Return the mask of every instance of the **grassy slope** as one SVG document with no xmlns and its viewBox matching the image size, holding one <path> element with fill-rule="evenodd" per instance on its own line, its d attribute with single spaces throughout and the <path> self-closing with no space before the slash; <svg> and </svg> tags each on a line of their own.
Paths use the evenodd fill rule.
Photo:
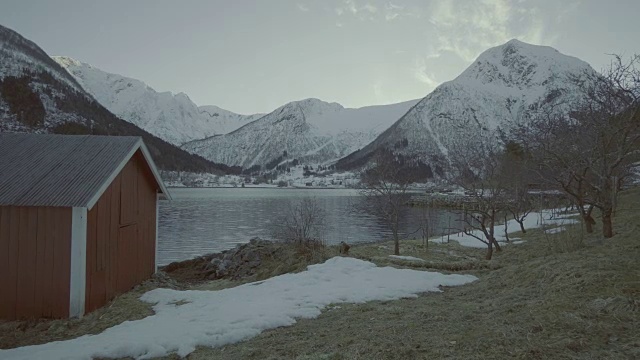
<svg viewBox="0 0 640 360">
<path fill-rule="evenodd" d="M 294 326 L 266 332 L 251 340 L 219 349 L 199 349 L 189 359 L 411 359 L 415 358 L 448 359 L 640 359 L 640 189 L 624 193 L 616 219 L 615 228 L 617 235 L 612 239 L 604 241 L 596 233 L 580 242 L 581 226 L 574 226 L 570 232 L 546 236 L 540 231 L 530 231 L 524 237 L 526 244 L 507 246 L 492 262 L 491 266 L 498 269 L 464 271 L 479 276 L 481 280 L 470 285 L 447 289 L 442 294 L 426 294 L 415 299 L 342 306 L 325 312 L 317 319 L 300 321 Z M 452 261 L 458 264 L 481 264 L 484 251 L 450 246 L 432 246 L 427 256 L 416 243 L 406 242 L 402 254 L 423 257 L 438 265 Z M 386 262 L 387 250 L 370 245 L 355 248 L 353 253 L 378 262 Z"/>
<path fill-rule="evenodd" d="M 403 241 L 402 254 L 427 259 L 426 267 L 456 270 L 477 275 L 481 280 L 469 285 L 447 289 L 441 294 L 426 294 L 414 299 L 339 306 L 326 311 L 317 319 L 299 321 L 296 325 L 266 332 L 250 340 L 218 349 L 199 348 L 188 359 L 544 359 L 640 359 L 640 188 L 623 193 L 615 223 L 616 237 L 605 241 L 597 234 L 581 239 L 581 227 L 575 226 L 565 233 L 545 235 L 540 231 L 530 231 L 522 237 L 527 240 L 525 244 L 508 246 L 489 263 L 483 260 L 484 250 L 463 248 L 455 244 L 430 246 L 426 252 L 417 241 Z M 143 317 L 149 314 L 150 308 L 135 298 L 147 289 L 148 285 L 119 298 L 108 307 L 79 320 L 0 323 L 0 347 L 10 347 L 73 337 L 89 332 L 94 333 L 123 320 Z M 390 245 L 373 244 L 352 247 L 352 255 L 374 261 L 380 265 L 423 266 L 389 259 Z M 233 286 L 237 283 L 224 280 L 204 287 L 212 289 Z"/>
</svg>

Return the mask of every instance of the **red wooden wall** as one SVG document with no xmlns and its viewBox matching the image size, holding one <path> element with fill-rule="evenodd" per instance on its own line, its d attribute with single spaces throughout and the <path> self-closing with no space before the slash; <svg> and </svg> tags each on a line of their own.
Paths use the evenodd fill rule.
<svg viewBox="0 0 640 360">
<path fill-rule="evenodd" d="M 33 318 L 41 317 L 48 318 L 63 318 L 69 316 L 70 265 L 72 208 L 38 207 L 25 207 L 5 206 L 0 208 L 0 319 Z"/>
<path fill-rule="evenodd" d="M 85 307 L 86 314 L 104 305 L 116 296 L 127 291 L 151 276 L 155 271 L 156 205 L 157 186 L 149 169 L 140 152 L 137 152 L 112 183 L 94 207 L 88 212 L 87 259 L 87 269 Z"/>
</svg>

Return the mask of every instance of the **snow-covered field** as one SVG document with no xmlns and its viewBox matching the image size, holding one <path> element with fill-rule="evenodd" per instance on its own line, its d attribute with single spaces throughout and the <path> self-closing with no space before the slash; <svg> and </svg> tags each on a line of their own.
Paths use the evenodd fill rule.
<svg viewBox="0 0 640 360">
<path fill-rule="evenodd" d="M 556 215 L 552 217 L 553 212 L 550 210 L 544 210 L 540 212 L 533 212 L 527 215 L 524 221 L 524 226 L 526 230 L 544 227 L 546 233 L 551 234 L 558 233 L 566 229 L 563 225 L 569 225 L 579 223 L 578 220 L 570 218 L 573 214 L 564 215 L 560 216 Z M 481 248 L 488 246 L 472 236 L 460 232 L 449 236 L 450 240 L 456 241 L 461 245 L 466 247 Z M 494 226 L 494 236 L 499 243 L 506 244 L 505 229 L 505 224 Z M 514 220 L 508 220 L 507 227 L 509 232 L 513 232 L 520 231 L 520 225 Z M 441 243 L 444 239 L 440 237 L 430 239 L 431 242 Z M 484 239 L 482 232 L 476 230 L 471 233 Z M 512 238 L 511 244 L 518 244 L 524 242 L 517 239 Z M 554 229 L 546 229 L 552 227 Z"/>
<path fill-rule="evenodd" d="M 314 318 L 320 315 L 322 310 L 331 304 L 342 303 L 361 303 L 377 300 L 391 300 L 412 297 L 424 292 L 440 292 L 439 286 L 458 286 L 478 280 L 474 275 L 445 275 L 439 273 L 387 267 L 378 267 L 372 263 L 347 257 L 335 257 L 322 264 L 309 266 L 306 272 L 281 275 L 267 280 L 218 291 L 181 291 L 166 289 L 155 289 L 141 296 L 142 301 L 156 304 L 154 308 L 156 314 L 137 321 L 128 321 L 108 329 L 98 335 L 86 335 L 75 339 L 0 351 L 0 359 L 6 360 L 21 359 L 90 359 L 96 357 L 118 358 L 122 357 L 149 358 L 175 353 L 183 357 L 194 351 L 197 346 L 217 347 L 251 338 L 265 330 L 294 324 L 300 318 Z"/>
</svg>

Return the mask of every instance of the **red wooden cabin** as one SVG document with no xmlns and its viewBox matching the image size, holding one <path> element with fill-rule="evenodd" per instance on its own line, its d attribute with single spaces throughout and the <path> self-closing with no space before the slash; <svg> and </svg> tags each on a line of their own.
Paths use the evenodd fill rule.
<svg viewBox="0 0 640 360">
<path fill-rule="evenodd" d="M 141 138 L 136 137 L 11 134 L 2 133 L 0 137 L 0 319 L 47 318 L 80 317 L 106 304 L 117 295 L 127 291 L 151 276 L 156 270 L 158 199 L 170 197 Z"/>
</svg>

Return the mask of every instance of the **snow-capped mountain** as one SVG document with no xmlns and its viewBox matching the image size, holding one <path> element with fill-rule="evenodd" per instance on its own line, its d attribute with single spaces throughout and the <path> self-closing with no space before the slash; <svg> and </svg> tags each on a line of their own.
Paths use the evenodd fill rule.
<svg viewBox="0 0 640 360">
<path fill-rule="evenodd" d="M 0 57 L 0 79 L 9 76 L 19 77 L 24 75 L 28 72 L 40 72 L 45 71 L 57 81 L 61 82 L 68 86 L 75 91 L 85 93 L 78 82 L 63 69 L 55 65 L 54 61 L 36 44 L 20 35 L 16 32 L 0 25 Z"/>
<path fill-rule="evenodd" d="M 169 170 L 200 172 L 220 172 L 229 168 L 214 164 L 200 157 L 186 152 L 117 117 L 92 98 L 72 76 L 39 47 L 13 30 L 0 26 L 0 132 L 18 132 L 80 134 L 123 135 L 138 136 L 142 137 L 159 168 Z"/>
<path fill-rule="evenodd" d="M 352 169 L 366 164 L 377 150 L 384 148 L 431 166 L 437 172 L 447 165 L 450 151 L 459 147 L 476 147 L 484 141 L 495 141 L 497 127 L 504 127 L 527 119 L 534 112 L 556 104 L 574 101 L 578 92 L 576 86 L 569 79 L 573 76 L 597 76 L 596 72 L 584 61 L 562 54 L 551 47 L 532 45 L 516 40 L 512 40 L 502 45 L 486 50 L 466 70 L 453 80 L 440 85 L 374 141 L 362 149 L 339 161 L 337 167 L 343 169 Z"/>
<path fill-rule="evenodd" d="M 336 103 L 329 103 L 316 99 L 307 99 L 289 103 L 253 122 L 231 133 L 190 142 L 182 146 L 185 150 L 202 156 L 215 162 L 247 168 L 257 165 L 266 165 L 275 166 L 278 162 L 295 159 L 306 162 L 325 163 L 338 159 L 366 145 L 416 104 L 417 100 L 389 105 L 373 106 L 354 109 L 345 107 Z"/>
<path fill-rule="evenodd" d="M 173 94 L 169 92 L 157 92 L 142 81 L 103 71 L 90 65 L 65 56 L 53 56 L 54 60 L 69 72 L 85 90 L 107 109 L 119 117 L 171 143 L 178 145 L 193 140 L 230 132 L 262 116 L 264 114 L 246 115 L 241 115 L 213 106 L 205 106 L 199 107 L 184 93 Z"/>
</svg>

